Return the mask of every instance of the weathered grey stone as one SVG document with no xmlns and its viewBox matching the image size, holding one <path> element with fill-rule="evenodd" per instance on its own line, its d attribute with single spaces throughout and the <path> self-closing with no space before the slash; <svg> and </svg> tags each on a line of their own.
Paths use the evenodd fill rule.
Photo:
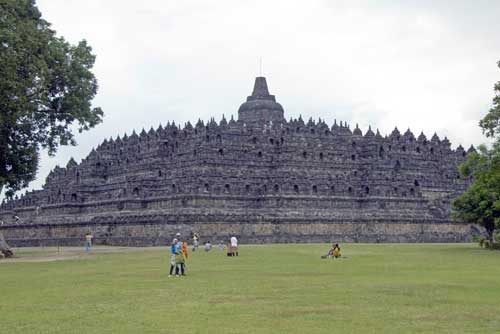
<svg viewBox="0 0 500 334">
<path fill-rule="evenodd" d="M 440 140 L 436 134 L 429 140 L 422 134 L 416 138 L 409 130 L 402 134 L 396 129 L 388 136 L 383 137 L 370 129 L 363 135 L 357 125 L 352 132 L 346 122 L 335 123 L 330 127 L 323 121 L 285 120 L 283 108 L 269 92 L 265 78 L 257 78 L 253 92 L 239 108 L 237 121 L 223 119 L 218 123 L 213 119 L 206 123 L 199 121 L 194 127 L 189 123 L 182 127 L 169 123 L 164 127 L 104 141 L 79 164 L 71 158 L 65 168 L 56 167 L 49 175 L 42 190 L 32 191 L 18 199 L 2 203 L 0 210 L 1 229 L 11 245 L 20 246 L 46 244 L 81 244 L 85 233 L 91 230 L 97 243 L 139 245 L 163 244 L 179 231 L 186 234 L 196 232 L 213 241 L 236 233 L 243 242 L 321 242 L 334 240 L 360 242 L 433 242 L 470 240 L 472 231 L 468 225 L 452 224 L 450 217 L 450 204 L 452 199 L 465 191 L 470 181 L 459 178 L 457 167 L 473 148 L 466 152 L 461 146 L 452 151 L 448 139 Z"/>
<path fill-rule="evenodd" d="M 5 240 L 5 239 L 1 231 L 0 234 L 0 254 L 4 257 L 8 258 L 13 256 L 13 253 L 9 246 Z"/>
</svg>

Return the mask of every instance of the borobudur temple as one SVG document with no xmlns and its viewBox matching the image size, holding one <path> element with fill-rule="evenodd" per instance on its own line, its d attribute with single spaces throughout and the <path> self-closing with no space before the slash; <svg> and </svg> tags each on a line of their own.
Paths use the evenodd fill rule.
<svg viewBox="0 0 500 334">
<path fill-rule="evenodd" d="M 205 240 L 224 240 L 234 234 L 247 243 L 280 242 L 456 242 L 470 240 L 471 225 L 452 223 L 450 213 L 452 199 L 466 190 L 470 181 L 460 178 L 457 167 L 474 147 L 466 151 L 460 146 L 453 151 L 447 138 L 441 139 L 435 134 L 428 140 L 423 133 L 416 138 L 410 130 L 402 134 L 396 129 L 387 137 L 369 128 L 364 135 L 357 125 L 352 131 L 345 121 L 330 126 L 321 120 L 304 122 L 302 118 L 286 120 L 283 108 L 269 92 L 265 77 L 256 77 L 253 92 L 239 108 L 238 119 L 191 123 L 180 126 L 170 123 L 163 127 L 104 141 L 79 163 L 71 159 L 64 168 L 56 167 L 48 176 L 43 189 L 29 192 L 22 196 L 2 203 L 0 213 L 0 230 L 12 246 L 44 245 L 81 245 L 84 233 L 92 232 L 98 244 L 123 245 L 165 245 L 177 231 L 186 236 L 196 232 Z"/>
</svg>

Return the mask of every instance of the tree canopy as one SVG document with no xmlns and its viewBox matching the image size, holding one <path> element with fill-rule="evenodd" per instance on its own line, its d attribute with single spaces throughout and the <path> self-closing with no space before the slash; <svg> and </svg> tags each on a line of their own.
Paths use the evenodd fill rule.
<svg viewBox="0 0 500 334">
<path fill-rule="evenodd" d="M 480 121 L 480 126 L 483 130 L 483 133 L 488 137 L 495 137 L 499 138 L 500 132 L 500 80 L 494 85 L 495 95 L 493 99 L 493 105 L 486 116 Z M 500 60 L 497 64 L 500 69 Z"/>
<path fill-rule="evenodd" d="M 465 177 L 472 177 L 473 182 L 467 191 L 453 202 L 453 214 L 456 219 L 463 222 L 476 223 L 485 227 L 489 234 L 490 240 L 493 241 L 493 233 L 496 228 L 500 228 L 500 81 L 494 85 L 495 95 L 493 99 L 493 106 L 479 124 L 486 136 L 496 139 L 491 148 L 481 145 L 477 151 L 470 154 L 468 158 L 459 168 L 461 174 Z M 500 61 L 498 65 L 500 68 Z"/>
<path fill-rule="evenodd" d="M 479 148 L 478 152 L 472 153 L 468 159 L 460 167 L 460 173 L 466 177 L 472 177 L 474 181 L 466 192 L 460 197 L 454 201 L 454 213 L 455 217 L 464 222 L 476 223 L 485 227 L 491 238 L 495 227 L 500 226 L 500 145 L 496 142 L 491 150 L 482 144 Z"/>
<path fill-rule="evenodd" d="M 76 145 L 73 130 L 85 131 L 102 122 L 103 113 L 100 108 L 93 108 L 91 102 L 97 93 L 98 85 L 92 70 L 95 60 L 91 47 L 83 40 L 73 46 L 62 37 L 57 37 L 55 31 L 50 28 L 50 23 L 43 19 L 34 0 L 0 0 L 0 190 L 5 189 L 8 196 L 25 187 L 36 177 L 41 149 L 46 149 L 50 155 L 54 155 L 60 145 Z"/>
</svg>

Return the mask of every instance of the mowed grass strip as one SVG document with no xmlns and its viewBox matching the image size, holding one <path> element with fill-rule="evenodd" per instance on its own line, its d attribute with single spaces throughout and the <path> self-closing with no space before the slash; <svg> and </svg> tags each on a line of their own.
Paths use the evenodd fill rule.
<svg viewBox="0 0 500 334">
<path fill-rule="evenodd" d="M 280 333 L 500 333 L 500 252 L 483 250 L 472 244 L 343 244 L 343 259 L 319 259 L 326 252 L 329 245 L 306 244 L 240 246 L 240 257 L 232 258 L 217 250 L 190 252 L 187 264 L 187 277 L 168 278 L 169 258 L 168 248 L 139 249 L 130 251 L 82 254 L 66 260 L 32 263 L 0 262 L 0 333 Z"/>
</svg>

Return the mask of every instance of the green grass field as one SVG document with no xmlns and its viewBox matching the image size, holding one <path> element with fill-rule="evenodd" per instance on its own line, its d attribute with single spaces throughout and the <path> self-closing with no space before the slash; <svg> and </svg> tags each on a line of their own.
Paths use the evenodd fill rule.
<svg viewBox="0 0 500 334">
<path fill-rule="evenodd" d="M 342 247 L 345 258 L 338 260 L 320 259 L 320 255 L 326 252 L 328 245 L 303 244 L 291 245 L 241 246 L 239 258 L 229 258 L 219 251 L 190 253 L 187 268 L 187 277 L 167 278 L 169 257 L 167 248 L 128 249 L 111 252 L 101 248 L 91 255 L 65 250 L 57 261 L 58 254 L 52 249 L 18 251 L 19 260 L 0 260 L 0 333 L 231 333 L 500 333 L 500 252 L 488 251 L 471 244 L 346 244 Z"/>
</svg>

